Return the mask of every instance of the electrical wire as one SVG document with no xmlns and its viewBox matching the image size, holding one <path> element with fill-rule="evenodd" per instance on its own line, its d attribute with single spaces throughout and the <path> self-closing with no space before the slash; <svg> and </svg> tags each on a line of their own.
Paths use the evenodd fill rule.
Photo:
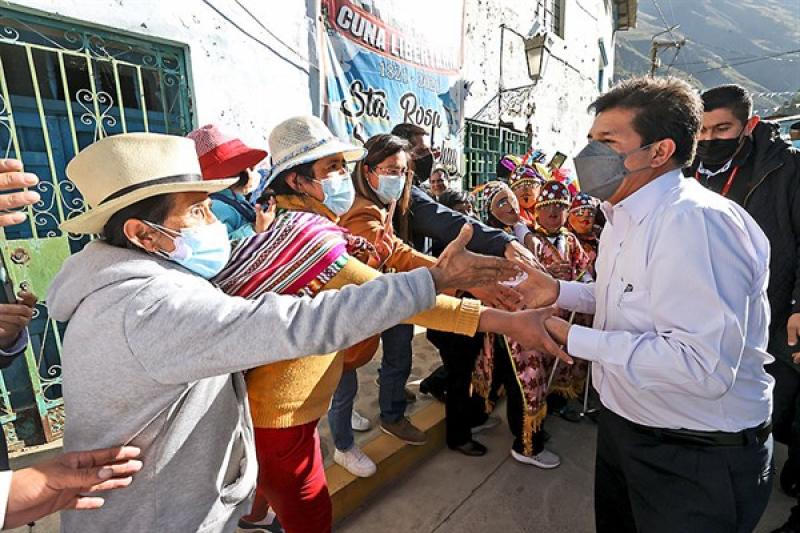
<svg viewBox="0 0 800 533">
<path fill-rule="evenodd" d="M 238 30 L 244 35 L 270 51 L 284 61 L 299 70 L 307 74 L 310 74 L 309 69 L 291 59 L 283 54 L 267 43 L 252 34 L 238 24 L 208 0 L 203 0 L 204 3 L 232 26 Z M 315 68 L 318 69 L 315 65 L 310 65 Z"/>
<path fill-rule="evenodd" d="M 683 47 L 679 46 L 678 46 L 672 60 L 668 66 L 665 74 L 669 74 L 669 73 L 676 61 Z"/>
<path fill-rule="evenodd" d="M 672 31 L 671 26 L 667 21 L 661 8 L 657 0 L 652 0 L 654 5 L 656 8 L 665 28 L 670 35 L 673 39 L 677 40 L 675 36 Z"/>
<path fill-rule="evenodd" d="M 234 0 L 236 4 L 276 41 L 282 45 L 295 55 L 317 70 L 317 66 L 311 62 L 308 58 L 297 52 L 294 47 L 284 41 L 273 32 L 265 25 L 261 21 L 258 17 L 257 17 L 244 5 L 238 0 Z"/>
<path fill-rule="evenodd" d="M 713 71 L 722 70 L 733 67 L 776 58 L 792 54 L 800 53 L 800 48 L 795 50 L 791 50 L 765 56 L 759 57 L 753 59 L 737 62 L 721 65 L 717 67 L 710 68 L 688 73 L 692 75 L 705 73 Z"/>
</svg>

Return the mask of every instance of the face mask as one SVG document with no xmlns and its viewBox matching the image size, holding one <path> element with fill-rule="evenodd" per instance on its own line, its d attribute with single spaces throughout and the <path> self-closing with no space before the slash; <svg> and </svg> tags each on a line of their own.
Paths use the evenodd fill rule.
<svg viewBox="0 0 800 533">
<path fill-rule="evenodd" d="M 591 141 L 574 158 L 574 163 L 582 191 L 603 201 L 608 200 L 616 191 L 621 183 L 627 175 L 649 168 L 649 166 L 633 170 L 628 170 L 624 163 L 629 156 L 637 152 L 649 148 L 653 143 L 641 147 L 626 153 L 617 153 L 605 144 L 598 141 Z"/>
<path fill-rule="evenodd" d="M 384 204 L 389 204 L 393 201 L 399 200 L 402 195 L 405 186 L 406 176 L 379 175 L 379 183 L 377 189 L 373 188 L 373 190 Z"/>
<path fill-rule="evenodd" d="M 178 231 L 167 228 L 154 223 L 145 222 L 150 226 L 171 238 L 176 248 L 171 252 L 159 251 L 158 255 L 177 263 L 185 268 L 206 279 L 210 279 L 217 275 L 224 267 L 230 258 L 231 249 L 226 226 L 218 221 L 211 224 L 182 229 Z"/>
<path fill-rule="evenodd" d="M 702 140 L 698 142 L 696 154 L 699 161 L 706 165 L 718 165 L 723 164 L 732 159 L 740 148 L 741 142 L 740 138 L 724 139 Z"/>
<path fill-rule="evenodd" d="M 322 180 L 316 180 L 321 183 L 324 195 L 323 204 L 337 216 L 341 216 L 348 212 L 352 206 L 355 198 L 355 190 L 349 173 L 347 174 L 332 177 Z"/>
<path fill-rule="evenodd" d="M 429 153 L 424 156 L 415 160 L 414 161 L 414 165 L 415 179 L 418 184 L 427 180 L 428 180 L 431 174 L 434 162 L 433 154 Z"/>
</svg>

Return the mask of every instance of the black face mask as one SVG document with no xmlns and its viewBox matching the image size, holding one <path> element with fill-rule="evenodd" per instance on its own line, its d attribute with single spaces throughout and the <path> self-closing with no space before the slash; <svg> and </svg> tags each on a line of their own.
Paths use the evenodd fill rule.
<svg viewBox="0 0 800 533">
<path fill-rule="evenodd" d="M 428 154 L 420 158 L 414 160 L 414 165 L 415 181 L 417 184 L 428 180 L 431 174 L 434 162 L 433 154 L 429 153 Z"/>
<path fill-rule="evenodd" d="M 720 165 L 725 163 L 732 159 L 738 151 L 743 142 L 739 137 L 732 139 L 724 139 L 702 140 L 698 142 L 696 157 L 705 165 Z"/>
</svg>

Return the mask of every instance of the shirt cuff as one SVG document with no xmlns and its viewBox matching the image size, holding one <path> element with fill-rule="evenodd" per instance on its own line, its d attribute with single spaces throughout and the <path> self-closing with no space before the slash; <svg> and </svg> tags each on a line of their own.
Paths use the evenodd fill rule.
<svg viewBox="0 0 800 533">
<path fill-rule="evenodd" d="M 0 348 L 0 356 L 5 357 L 14 357 L 24 352 L 26 348 L 29 341 L 28 331 L 25 328 L 19 335 L 15 343 L 10 347 L 6 349 Z"/>
<path fill-rule="evenodd" d="M 0 530 L 4 527 L 8 500 L 10 493 L 12 478 L 12 471 L 10 470 L 0 472 Z"/>
<path fill-rule="evenodd" d="M 580 306 L 581 300 L 582 283 L 559 281 L 559 294 L 555 304 L 558 308 L 569 310 L 574 310 Z"/>
<path fill-rule="evenodd" d="M 599 352 L 600 345 L 600 341 L 604 332 L 583 326 L 572 325 L 569 330 L 567 341 L 567 352 L 571 355 L 589 361 L 597 361 L 601 359 Z"/>
</svg>

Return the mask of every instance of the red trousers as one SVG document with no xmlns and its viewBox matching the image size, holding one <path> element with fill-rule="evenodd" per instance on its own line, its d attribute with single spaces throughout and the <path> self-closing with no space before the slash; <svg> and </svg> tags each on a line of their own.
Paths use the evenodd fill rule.
<svg viewBox="0 0 800 533">
<path fill-rule="evenodd" d="M 278 429 L 255 427 L 255 440 L 259 471 L 256 496 L 252 512 L 245 520 L 258 521 L 266 515 L 268 505 L 272 507 L 286 533 L 321 533 L 330 532 L 332 527 L 332 506 L 326 480 L 317 427 L 318 420 L 303 425 Z"/>
</svg>

